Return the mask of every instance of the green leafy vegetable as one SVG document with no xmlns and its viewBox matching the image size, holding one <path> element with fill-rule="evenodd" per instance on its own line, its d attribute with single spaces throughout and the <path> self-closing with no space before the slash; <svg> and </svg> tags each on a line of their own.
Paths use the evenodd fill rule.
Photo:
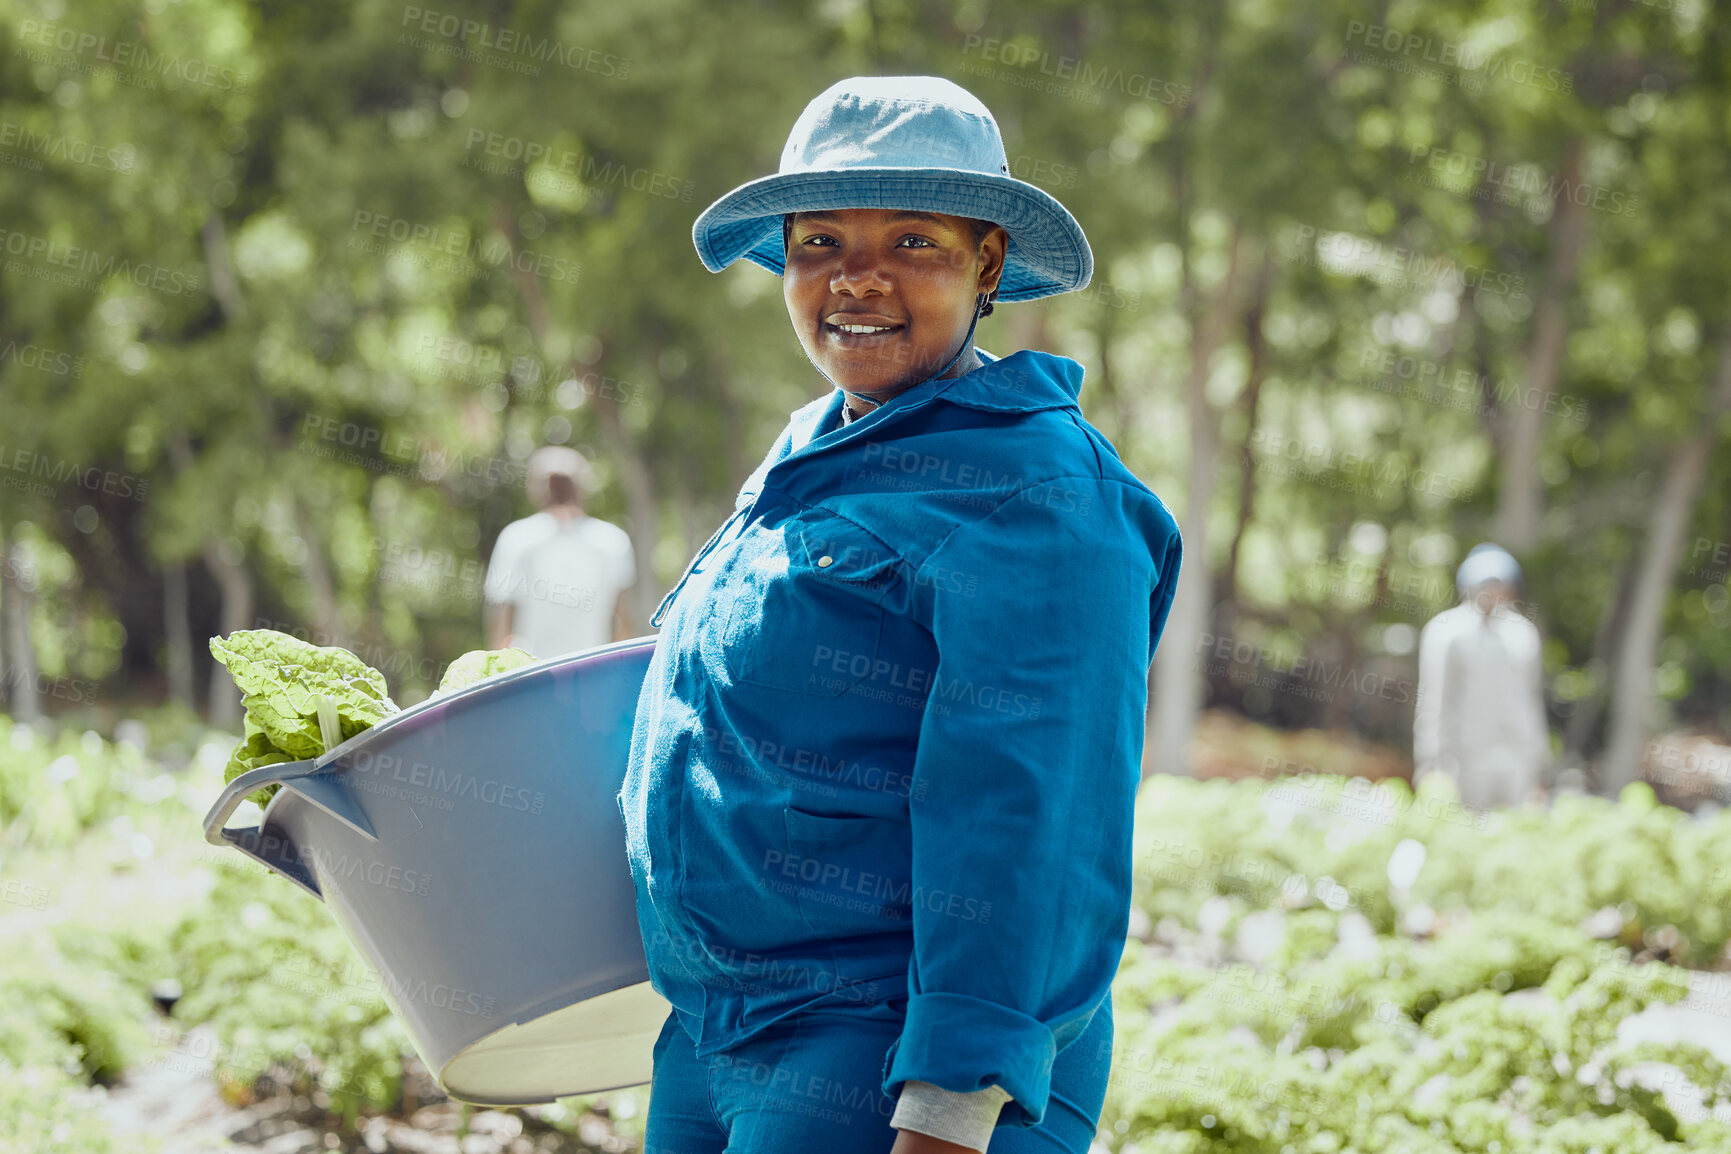
<svg viewBox="0 0 1731 1154">
<path fill-rule="evenodd" d="M 320 647 L 276 630 L 240 630 L 209 641 L 213 657 L 227 668 L 244 695 L 244 736 L 225 767 L 225 782 L 258 767 L 314 758 L 328 750 L 318 720 L 318 701 L 325 695 L 336 703 L 340 739 L 345 741 L 401 710 L 389 696 L 384 675 L 341 647 Z M 512 649 L 467 651 L 449 665 L 437 692 L 449 692 L 538 660 L 525 650 Z M 273 784 L 254 792 L 249 798 L 263 807 L 281 786 Z"/>
<path fill-rule="evenodd" d="M 318 699 L 326 694 L 336 702 L 340 734 L 344 741 L 400 710 L 389 696 L 384 675 L 341 647 L 320 647 L 276 630 L 240 630 L 209 642 L 214 658 L 225 666 L 244 695 L 246 736 L 234 752 L 225 771 L 225 781 L 259 766 L 312 758 L 326 751 L 317 716 Z M 279 787 L 273 784 L 254 793 L 251 798 L 263 806 Z"/>
<path fill-rule="evenodd" d="M 266 733 L 253 722 L 249 714 L 244 720 L 244 726 L 247 736 L 233 752 L 225 769 L 225 782 L 230 781 L 244 773 L 265 765 L 287 763 L 297 759 L 275 747 Z M 278 787 L 273 785 L 254 792 L 252 799 L 262 807 Z"/>
<path fill-rule="evenodd" d="M 345 740 L 400 709 L 389 697 L 384 676 L 344 648 L 315 646 L 285 633 L 269 630 L 242 630 L 210 641 L 214 657 L 227 667 L 244 694 L 248 715 L 276 748 L 296 758 L 308 758 L 324 751 L 316 710 L 318 696 L 327 694 L 336 700 Z"/>
<path fill-rule="evenodd" d="M 464 654 L 455 659 L 447 669 L 438 687 L 438 693 L 448 692 L 513 669 L 535 663 L 538 659 L 520 647 L 498 650 L 476 650 Z"/>
</svg>

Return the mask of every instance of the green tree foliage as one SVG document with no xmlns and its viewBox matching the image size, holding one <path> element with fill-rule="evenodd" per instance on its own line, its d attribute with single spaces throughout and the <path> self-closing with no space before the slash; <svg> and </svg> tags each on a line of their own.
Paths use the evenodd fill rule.
<svg viewBox="0 0 1731 1154">
<path fill-rule="evenodd" d="M 1590 747 L 1652 501 L 1679 442 L 1700 427 L 1731 307 L 1731 279 L 1718 251 L 1731 219 L 1724 13 L 1711 0 L 1356 4 L 1330 0 L 1196 4 L 830 2 L 438 5 L 217 0 L 0 0 L 0 398 L 0 536 L 40 579 L 32 619 L 43 678 L 92 678 L 99 710 L 128 695 L 161 699 L 176 646 L 195 657 L 200 686 L 224 675 L 184 640 L 268 627 L 357 652 L 408 702 L 434 689 L 437 669 L 477 643 L 483 561 L 503 524 L 525 513 L 522 462 L 546 439 L 590 449 L 603 482 L 592 511 L 628 525 L 643 564 L 630 618 L 647 633 L 647 615 L 791 410 L 822 389 L 788 329 L 774 277 L 748 266 L 711 277 L 690 251 L 691 220 L 716 194 L 775 168 L 786 130 L 807 99 L 841 76 L 864 72 L 948 75 L 994 108 L 1015 173 L 1057 194 L 1085 224 L 1097 255 L 1096 285 L 1073 297 L 1000 309 L 978 332 L 994 352 L 1034 343 L 1086 363 L 1085 411 L 1184 517 L 1199 587 L 1174 644 L 1186 669 L 1201 635 L 1250 640 L 1259 657 L 1208 673 L 1207 698 L 1277 723 L 1346 725 L 1403 742 L 1411 697 L 1362 687 L 1411 684 L 1413 628 L 1453 600 L 1452 567 L 1476 539 L 1515 535 L 1547 637 L 1556 722 L 1580 707 Z M 1724 726 L 1731 535 L 1722 451 L 1711 454 L 1663 613 L 1652 684 L 1676 720 Z M 1300 655 L 1351 677 L 1319 696 L 1291 673 Z"/>
</svg>

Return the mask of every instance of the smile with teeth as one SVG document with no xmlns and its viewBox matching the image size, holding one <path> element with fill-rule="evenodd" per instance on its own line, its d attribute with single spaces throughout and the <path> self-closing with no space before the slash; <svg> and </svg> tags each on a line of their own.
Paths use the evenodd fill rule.
<svg viewBox="0 0 1731 1154">
<path fill-rule="evenodd" d="M 834 311 L 824 318 L 824 326 L 839 337 L 876 337 L 905 328 L 905 324 L 879 313 L 849 313 L 845 311 Z"/>
</svg>

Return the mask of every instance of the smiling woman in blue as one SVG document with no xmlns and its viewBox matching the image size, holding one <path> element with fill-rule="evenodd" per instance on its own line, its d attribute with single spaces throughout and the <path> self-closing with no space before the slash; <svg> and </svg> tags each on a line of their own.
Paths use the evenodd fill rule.
<svg viewBox="0 0 1731 1154">
<path fill-rule="evenodd" d="M 936 77 L 882 77 L 845 80 L 814 99 L 794 126 L 777 173 L 731 191 L 698 217 L 693 241 L 711 272 L 744 257 L 780 275 L 795 336 L 833 390 L 798 410 L 651 621 L 662 629 L 642 690 L 621 802 L 651 982 L 674 1007 L 657 1040 L 645 1154 L 795 1151 L 835 1154 L 1088 1150 L 1104 1095 L 1112 1051 L 1111 992 L 1131 908 L 1131 816 L 1140 774 L 1148 670 L 1175 591 L 1181 548 L 1172 515 L 1080 413 L 1081 365 L 1038 350 L 997 358 L 971 344 L 976 321 L 998 301 L 1027 300 L 1086 287 L 1093 259 L 1080 226 L 1054 198 L 1011 175 L 992 114 L 966 90 Z"/>
</svg>

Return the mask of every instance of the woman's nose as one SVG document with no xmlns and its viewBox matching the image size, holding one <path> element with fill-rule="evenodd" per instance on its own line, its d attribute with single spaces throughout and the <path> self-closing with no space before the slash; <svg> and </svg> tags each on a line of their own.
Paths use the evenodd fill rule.
<svg viewBox="0 0 1731 1154">
<path fill-rule="evenodd" d="M 832 292 L 846 292 L 857 297 L 873 291 L 883 295 L 891 290 L 892 282 L 876 257 L 868 251 L 856 250 L 851 253 L 843 252 L 832 275 L 830 287 Z"/>
</svg>

